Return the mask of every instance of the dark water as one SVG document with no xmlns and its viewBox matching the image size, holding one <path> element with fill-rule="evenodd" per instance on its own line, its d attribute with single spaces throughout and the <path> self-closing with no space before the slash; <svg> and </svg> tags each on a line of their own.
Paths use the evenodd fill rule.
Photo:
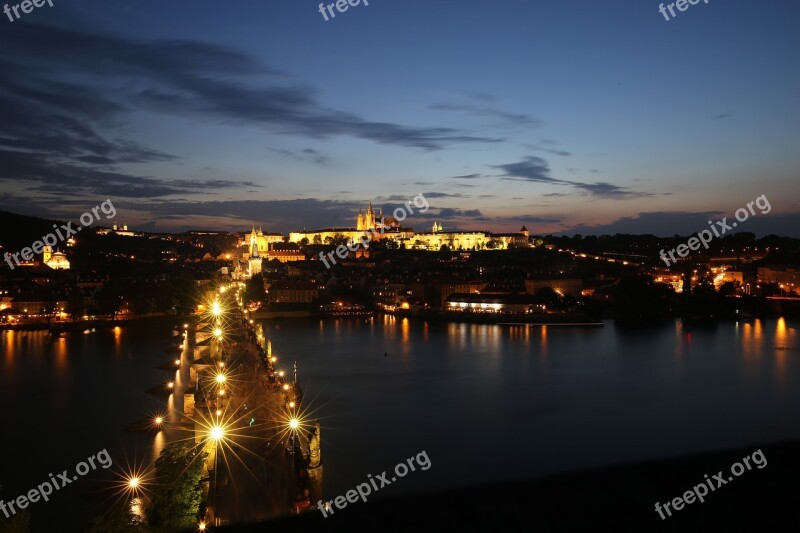
<svg viewBox="0 0 800 533">
<path fill-rule="evenodd" d="M 174 359 L 176 355 L 165 352 L 166 346 L 179 344 L 180 338 L 173 335 L 168 324 L 136 326 L 82 333 L 71 333 L 53 340 L 44 332 L 0 331 L 0 396 L 3 418 L 0 442 L 3 460 L 0 464 L 0 482 L 3 486 L 1 498 L 8 501 L 26 493 L 66 469 L 73 475 L 77 464 L 106 449 L 114 463 L 108 470 L 98 468 L 54 493 L 48 502 L 39 501 L 29 507 L 36 531 L 77 531 L 102 509 L 103 498 L 111 497 L 111 493 L 101 496 L 99 500 L 87 496 L 100 486 L 119 481 L 128 467 L 150 463 L 163 444 L 164 434 L 144 436 L 124 432 L 129 423 L 166 410 L 167 398 L 159 399 L 144 392 L 147 388 L 176 378 L 176 372 L 156 369 L 155 365 Z M 6 517 L 0 512 L 0 522 Z"/>
<path fill-rule="evenodd" d="M 276 353 L 285 361 L 298 361 L 301 381 L 322 420 L 326 496 L 342 495 L 372 474 L 379 473 L 425 449 L 433 465 L 426 473 L 414 472 L 381 491 L 384 495 L 528 476 L 800 437 L 800 341 L 796 325 L 780 321 L 753 321 L 688 331 L 678 322 L 640 332 L 625 332 L 610 322 L 598 329 L 519 327 L 461 324 L 421 324 L 387 317 L 368 322 L 283 323 L 266 327 Z"/>
<path fill-rule="evenodd" d="M 800 342 L 796 323 L 754 320 L 689 331 L 678 322 L 642 331 L 625 331 L 608 322 L 604 328 L 590 329 L 416 323 L 384 316 L 373 320 L 265 322 L 265 332 L 286 371 L 297 360 L 308 406 L 322 422 L 325 492 L 330 499 L 424 450 L 433 464 L 426 472 L 412 472 L 379 493 L 386 495 L 465 485 L 800 437 Z M 145 389 L 176 375 L 153 367 L 174 357 L 163 350 L 178 341 L 166 325 L 69 335 L 53 342 L 39 332 L 0 332 L 0 399 L 3 403 L 0 477 L 6 502 L 102 449 L 108 449 L 115 463 L 111 470 L 94 472 L 30 508 L 39 529 L 72 531 L 96 510 L 96 504 L 82 496 L 127 463 L 150 461 L 168 436 L 133 436 L 122 431 L 128 423 L 173 405 L 143 393 Z"/>
</svg>

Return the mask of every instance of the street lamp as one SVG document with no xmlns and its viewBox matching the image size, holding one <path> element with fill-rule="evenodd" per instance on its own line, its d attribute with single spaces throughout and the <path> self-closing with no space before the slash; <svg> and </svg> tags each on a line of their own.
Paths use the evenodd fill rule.
<svg viewBox="0 0 800 533">
<path fill-rule="evenodd" d="M 223 427 L 219 425 L 214 425 L 210 431 L 210 438 L 215 442 L 215 451 L 214 482 L 214 498 L 213 503 L 215 520 L 218 515 L 218 512 L 216 499 L 218 490 L 218 485 L 217 481 L 218 477 L 218 464 L 219 442 L 225 437 L 225 431 Z"/>
</svg>

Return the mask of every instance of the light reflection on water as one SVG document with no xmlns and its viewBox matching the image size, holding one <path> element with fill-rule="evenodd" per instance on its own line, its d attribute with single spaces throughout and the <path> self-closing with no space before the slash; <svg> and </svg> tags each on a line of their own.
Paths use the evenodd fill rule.
<svg viewBox="0 0 800 533">
<path fill-rule="evenodd" d="M 570 328 L 428 323 L 388 315 L 372 319 L 265 323 L 264 332 L 276 355 L 286 361 L 298 360 L 301 384 L 322 418 L 326 491 L 343 494 L 368 473 L 382 471 L 409 455 L 427 449 L 434 467 L 423 476 L 409 476 L 392 491 L 406 492 L 540 474 L 612 463 L 800 437 L 797 411 L 800 406 L 800 344 L 796 324 L 782 320 L 752 320 L 701 327 L 686 326 L 679 321 L 642 330 L 626 330 L 608 322 L 604 328 Z M 22 492 L 43 473 L 69 467 L 82 458 L 108 447 L 115 462 L 124 462 L 123 456 L 153 459 L 176 434 L 173 428 L 184 408 L 182 394 L 157 399 L 142 391 L 173 378 L 181 391 L 191 382 L 188 369 L 164 371 L 153 367 L 176 357 L 164 349 L 181 341 L 164 329 L 128 327 L 51 339 L 43 332 L 0 332 L 0 401 L 9 406 L 6 423 L 20 429 L 20 438 L 3 446 L 15 459 L 4 466 L 2 484 Z M 89 505 L 79 497 L 83 487 L 48 504 L 48 515 L 74 517 L 76 525 Z M 167 412 L 168 428 L 155 434 L 133 435 L 122 432 L 126 424 L 155 412 Z M 32 443 L 50 442 L 55 434 L 60 439 L 43 462 Z"/>
<path fill-rule="evenodd" d="M 685 325 L 679 320 L 632 331 L 607 322 L 604 328 L 577 328 L 421 322 L 397 317 L 377 317 L 381 327 L 375 330 L 371 321 L 341 320 L 316 324 L 300 323 L 265 324 L 265 333 L 276 347 L 301 365 L 301 380 L 321 404 L 327 488 L 344 491 L 363 473 L 382 470 L 398 458 L 425 448 L 440 461 L 425 481 L 405 480 L 396 490 L 403 492 L 518 477 L 800 437 L 800 426 L 792 415 L 800 405 L 800 355 L 796 327 L 783 320 L 757 320 L 701 326 Z"/>
</svg>

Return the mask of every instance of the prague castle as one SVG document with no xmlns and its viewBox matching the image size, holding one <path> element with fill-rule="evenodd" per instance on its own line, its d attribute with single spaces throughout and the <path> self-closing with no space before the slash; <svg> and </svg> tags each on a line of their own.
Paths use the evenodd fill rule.
<svg viewBox="0 0 800 533">
<path fill-rule="evenodd" d="M 329 244 L 335 240 L 344 238 L 347 243 L 354 243 L 366 235 L 372 240 L 388 239 L 403 244 L 406 248 L 438 250 L 445 246 L 452 250 L 506 249 L 510 247 L 525 247 L 530 245 L 529 232 L 524 225 L 518 233 L 493 233 L 486 231 L 445 231 L 441 223 L 435 221 L 430 232 L 417 233 L 411 228 L 402 226 L 396 218 L 384 217 L 381 209 L 376 213 L 370 201 L 365 210 L 359 208 L 354 227 L 336 227 L 312 230 L 295 231 L 290 233 L 288 241 L 299 245 L 310 244 Z M 253 255 L 252 250 L 257 249 L 262 258 L 275 244 L 283 242 L 283 236 L 276 233 L 263 233 L 261 229 L 257 230 L 253 227 L 251 233 L 246 235 L 240 245 L 248 247 L 248 255 Z"/>
<path fill-rule="evenodd" d="M 396 219 L 389 217 L 383 217 L 381 209 L 376 216 L 370 201 L 365 212 L 359 209 L 355 227 L 349 227 L 329 228 L 310 231 L 290 232 L 289 241 L 295 243 L 300 243 L 304 241 L 309 244 L 329 244 L 333 239 L 344 237 L 350 242 L 354 242 L 362 238 L 365 234 L 369 234 L 371 240 L 389 239 L 400 241 L 414 236 L 413 228 L 403 228 Z"/>
</svg>

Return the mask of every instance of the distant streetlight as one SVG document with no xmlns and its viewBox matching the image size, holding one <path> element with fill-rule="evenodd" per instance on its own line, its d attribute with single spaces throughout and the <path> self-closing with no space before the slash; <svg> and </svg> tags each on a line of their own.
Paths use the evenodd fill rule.
<svg viewBox="0 0 800 533">
<path fill-rule="evenodd" d="M 210 431 L 210 438 L 215 442 L 215 447 L 214 486 L 214 500 L 213 502 L 215 517 L 217 513 L 216 498 L 218 490 L 217 478 L 218 466 L 219 442 L 225 437 L 225 429 L 219 425 L 214 425 Z"/>
</svg>

